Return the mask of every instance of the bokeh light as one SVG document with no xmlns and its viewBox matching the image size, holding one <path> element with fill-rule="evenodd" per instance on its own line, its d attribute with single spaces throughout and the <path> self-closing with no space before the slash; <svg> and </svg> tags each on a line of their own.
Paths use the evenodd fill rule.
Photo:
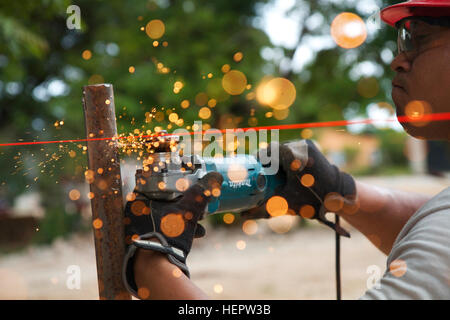
<svg viewBox="0 0 450 320">
<path fill-rule="evenodd" d="M 213 289 L 215 293 L 220 294 L 223 292 L 223 286 L 220 284 L 215 284 Z"/>
<path fill-rule="evenodd" d="M 231 69 L 229 64 L 226 64 L 222 66 L 221 69 L 222 72 L 225 73 L 229 72 L 230 70 Z"/>
<path fill-rule="evenodd" d="M 240 240 L 236 242 L 236 245 L 237 249 L 242 250 L 244 250 L 246 247 L 246 242 L 242 240 Z"/>
<path fill-rule="evenodd" d="M 419 127 L 427 125 L 430 121 L 430 120 L 425 119 L 425 116 L 431 114 L 431 107 L 429 103 L 425 101 L 421 100 L 412 100 L 406 105 L 405 110 L 405 114 L 409 120 L 413 120 L 410 123 L 415 126 Z"/>
<path fill-rule="evenodd" d="M 250 117 L 248 120 L 249 127 L 250 126 L 256 126 L 258 122 L 256 117 Z"/>
<path fill-rule="evenodd" d="M 234 222 L 235 218 L 234 214 L 230 213 L 225 213 L 223 217 L 223 221 L 227 224 L 232 224 Z"/>
<path fill-rule="evenodd" d="M 313 206 L 309 205 L 303 205 L 300 209 L 299 213 L 301 217 L 309 219 L 313 218 L 315 214 L 315 210 Z"/>
<path fill-rule="evenodd" d="M 301 164 L 302 165 L 300 160 L 296 159 L 295 159 L 291 162 L 290 166 L 290 170 L 295 171 L 299 170 L 301 168 Z"/>
<path fill-rule="evenodd" d="M 172 271 L 172 275 L 176 278 L 180 278 L 182 276 L 182 272 L 178 267 L 174 267 Z"/>
<path fill-rule="evenodd" d="M 296 217 L 292 215 L 282 215 L 284 216 L 280 216 L 272 218 L 267 220 L 267 223 L 270 229 L 276 233 L 281 234 L 286 233 L 291 230 L 296 220 Z"/>
<path fill-rule="evenodd" d="M 182 89 L 184 86 L 184 84 L 180 81 L 176 81 L 174 84 L 174 90 L 177 89 L 178 91 Z"/>
<path fill-rule="evenodd" d="M 145 214 L 149 214 L 150 212 L 150 208 L 146 206 L 146 205 L 143 201 L 137 200 L 139 201 L 134 201 L 131 205 L 130 209 L 133 214 L 137 216 L 139 216 Z"/>
<path fill-rule="evenodd" d="M 160 20 L 158 19 L 154 19 L 156 20 L 151 20 L 146 26 L 145 30 L 148 36 L 152 39 L 158 39 L 162 37 L 164 35 L 165 31 L 165 27 L 164 23 Z"/>
<path fill-rule="evenodd" d="M 283 110 L 289 108 L 294 102 L 296 98 L 296 91 L 295 87 L 291 81 L 287 79 L 278 77 L 279 78 L 265 78 L 261 81 L 256 90 L 256 97 L 259 103 L 263 105 L 267 105 L 276 110 Z"/>
<path fill-rule="evenodd" d="M 69 156 L 72 158 L 74 158 L 76 156 L 76 152 L 72 150 L 69 152 Z"/>
<path fill-rule="evenodd" d="M 94 74 L 88 79 L 88 83 L 89 85 L 103 83 L 105 82 L 104 78 L 102 76 L 98 74 Z"/>
<path fill-rule="evenodd" d="M 213 197 L 219 197 L 221 193 L 221 192 L 220 188 L 216 187 L 212 189 L 211 192 Z"/>
<path fill-rule="evenodd" d="M 329 193 L 325 196 L 324 203 L 325 208 L 330 212 L 334 212 L 335 213 L 339 211 L 343 208 L 344 204 L 344 199 L 340 194 L 334 192 L 330 193 Z"/>
<path fill-rule="evenodd" d="M 280 196 L 273 196 L 267 201 L 266 206 L 266 210 L 272 217 L 276 217 L 281 216 L 286 214 L 288 210 L 288 204 L 285 198 L 284 198 Z"/>
<path fill-rule="evenodd" d="M 254 235 L 258 230 L 258 226 L 256 221 L 252 220 L 247 220 L 243 222 L 242 228 L 243 232 L 248 235 Z"/>
<path fill-rule="evenodd" d="M 273 117 L 277 120 L 283 120 L 287 118 L 289 114 L 289 109 L 284 109 L 282 110 L 274 110 L 273 113 Z"/>
<path fill-rule="evenodd" d="M 245 74 L 240 71 L 236 70 L 232 70 L 224 74 L 222 80 L 222 84 L 223 88 L 228 94 L 233 95 L 238 95 L 242 93 L 245 89 L 247 84 L 247 79 L 245 75 Z"/>
<path fill-rule="evenodd" d="M 188 100 L 183 100 L 180 105 L 181 105 L 182 108 L 185 109 L 189 107 L 190 103 Z"/>
<path fill-rule="evenodd" d="M 89 50 L 84 50 L 82 53 L 82 57 L 84 60 L 88 60 L 91 59 L 92 55 L 92 52 Z"/>
<path fill-rule="evenodd" d="M 247 168 L 242 165 L 237 163 L 234 163 L 229 166 L 227 171 L 227 175 L 231 182 L 236 183 L 243 182 L 248 176 L 248 172 Z"/>
<path fill-rule="evenodd" d="M 301 178 L 301 184 L 306 187 L 310 187 L 314 185 L 315 181 L 314 177 L 310 174 L 304 174 Z"/>
<path fill-rule="evenodd" d="M 136 198 L 136 194 L 133 192 L 131 192 L 126 195 L 126 200 L 129 201 L 134 201 Z"/>
<path fill-rule="evenodd" d="M 160 228 L 163 234 L 169 237 L 176 237 L 180 235 L 184 232 L 185 227 L 185 223 L 182 215 L 180 214 L 173 213 L 169 213 L 162 218 Z"/>
<path fill-rule="evenodd" d="M 405 261 L 400 259 L 396 259 L 390 263 L 389 268 L 390 273 L 394 275 L 396 277 L 402 277 L 407 271 L 407 265 Z"/>
<path fill-rule="evenodd" d="M 353 13 L 347 12 L 343 12 L 335 17 L 331 25 L 331 35 L 336 44 L 341 47 L 346 49 L 355 48 L 361 45 L 365 41 L 367 37 L 367 33 L 366 26 L 363 20 L 357 15 Z"/>
<path fill-rule="evenodd" d="M 80 198 L 80 194 L 79 190 L 75 189 L 72 189 L 69 193 L 69 198 L 74 201 L 78 200 Z"/>
<path fill-rule="evenodd" d="M 164 190 L 166 187 L 166 183 L 164 181 L 160 181 L 159 183 L 158 181 L 158 187 L 160 190 Z"/>
<path fill-rule="evenodd" d="M 243 58 L 243 53 L 241 52 L 236 52 L 233 56 L 233 60 L 236 62 L 240 62 Z"/>
<path fill-rule="evenodd" d="M 99 218 L 96 219 L 92 221 L 94 222 L 92 224 L 95 229 L 99 229 L 102 228 L 103 224 L 103 221 Z"/>
<path fill-rule="evenodd" d="M 217 100 L 215 99 L 211 99 L 207 102 L 209 103 L 207 103 L 210 108 L 214 108 L 216 106 L 217 102 Z"/>
<path fill-rule="evenodd" d="M 174 113 L 169 114 L 169 117 L 168 118 L 170 122 L 174 122 L 174 123 L 178 121 L 179 117 L 178 118 L 178 114 L 173 112 Z"/>
<path fill-rule="evenodd" d="M 192 212 L 188 211 L 189 212 L 186 212 L 185 211 L 184 216 L 186 220 L 190 220 L 194 217 L 193 216 Z"/>
<path fill-rule="evenodd" d="M 304 129 L 301 131 L 301 135 L 302 139 L 311 139 L 313 135 L 313 131 L 312 130 L 307 128 L 308 129 Z"/>
<path fill-rule="evenodd" d="M 185 178 L 180 178 L 175 182 L 175 186 L 178 191 L 183 192 L 187 190 L 189 186 L 189 180 Z"/>
<path fill-rule="evenodd" d="M 208 95 L 202 91 L 195 96 L 195 103 L 199 106 L 205 106 L 208 101 Z"/>
<path fill-rule="evenodd" d="M 150 292 L 148 288 L 144 287 L 140 287 L 139 289 L 138 287 L 137 295 L 138 295 L 140 299 L 148 299 L 150 295 Z"/>
<path fill-rule="evenodd" d="M 365 98 L 371 98 L 375 97 L 378 93 L 379 91 L 379 87 L 378 80 L 374 77 L 368 77 L 364 78 L 361 78 L 358 82 L 357 86 L 357 90 L 360 95 Z"/>
<path fill-rule="evenodd" d="M 161 122 L 163 121 L 165 116 L 164 117 L 164 113 L 160 111 L 158 111 L 157 113 L 156 111 L 155 117 L 154 117 L 156 121 Z"/>
<path fill-rule="evenodd" d="M 210 118 L 212 113 L 211 114 L 211 110 L 207 107 L 202 107 L 199 111 L 198 115 L 201 119 L 205 120 Z"/>
</svg>

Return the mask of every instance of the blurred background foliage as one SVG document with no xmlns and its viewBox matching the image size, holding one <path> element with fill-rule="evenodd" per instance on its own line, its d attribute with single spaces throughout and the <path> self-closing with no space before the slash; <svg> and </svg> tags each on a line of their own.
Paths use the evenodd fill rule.
<svg viewBox="0 0 450 320">
<path fill-rule="evenodd" d="M 138 0 L 130 2 L 119 1 L 81 0 L 77 1 L 61 0 L 10 1 L 0 0 L 0 130 L 1 142 L 73 139 L 85 137 L 81 98 L 83 85 L 104 82 L 113 83 L 119 132 L 131 132 L 135 129 L 152 129 L 156 126 L 168 127 L 168 117 L 146 123 L 145 113 L 153 109 L 162 110 L 172 109 L 183 118 L 185 127 L 197 119 L 200 106 L 195 104 L 197 95 L 202 92 L 218 101 L 207 121 L 212 127 L 240 127 L 347 119 L 367 116 L 366 107 L 372 103 L 390 101 L 390 81 L 392 74 L 388 66 L 396 51 L 395 30 L 382 25 L 372 30 L 364 44 L 354 49 L 343 49 L 330 42 L 330 24 L 337 14 L 346 11 L 357 13 L 366 21 L 377 9 L 395 1 L 293 0 L 285 15 L 293 18 L 298 37 L 291 46 L 280 44 L 267 34 L 267 15 L 281 1 L 269 0 Z M 21 147 L 0 147 L 0 196 L 12 205 L 18 195 L 32 189 L 42 195 L 42 206 L 49 212 L 41 224 L 41 240 L 46 242 L 78 226 L 70 212 L 81 210 L 67 205 L 69 185 L 84 181 L 83 173 L 87 164 L 83 144 L 51 144 Z M 286 77 L 296 86 L 297 99 L 282 120 L 267 117 L 268 107 L 260 106 L 251 94 L 265 75 Z M 389 129 L 375 129 L 369 126 L 365 134 L 380 136 L 384 165 L 405 165 L 406 161 L 398 146 L 404 143 L 405 134 Z M 252 87 L 239 96 L 230 96 L 223 91 L 221 81 L 225 64 L 244 73 Z M 165 32 L 156 45 L 145 33 L 145 25 L 152 19 L 161 19 L 165 25 Z M 73 3 L 81 8 L 81 30 L 70 30 L 66 27 L 67 9 Z M 282 139 L 299 138 L 299 131 L 283 131 Z M 181 81 L 184 85 L 178 94 L 173 91 L 175 81 Z M 182 110 L 180 102 L 189 99 L 190 107 Z M 233 58 L 238 51 L 244 55 L 241 61 Z M 165 69 L 163 73 L 157 63 L 162 63 Z"/>
</svg>

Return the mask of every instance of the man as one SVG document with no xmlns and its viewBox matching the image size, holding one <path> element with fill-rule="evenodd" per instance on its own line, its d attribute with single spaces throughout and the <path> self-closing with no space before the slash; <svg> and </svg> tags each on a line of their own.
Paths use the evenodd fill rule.
<svg viewBox="0 0 450 320">
<path fill-rule="evenodd" d="M 330 164 L 311 142 L 302 140 L 280 145 L 280 164 L 288 182 L 275 193 L 287 201 L 290 211 L 305 217 L 317 219 L 331 227 L 337 227 L 323 217 L 326 211 L 335 212 L 364 234 L 371 242 L 387 255 L 387 270 L 380 282 L 380 289 L 372 288 L 365 293 L 362 299 L 450 299 L 450 187 L 434 197 L 387 190 L 360 183 Z M 383 9 L 381 13 L 382 20 L 398 29 L 398 54 L 392 62 L 391 67 L 396 73 L 393 83 L 392 97 L 396 105 L 399 119 L 418 120 L 401 123 L 410 135 L 424 139 L 450 140 L 450 120 L 430 121 L 429 114 L 441 115 L 450 111 L 450 0 L 412 0 Z M 179 201 L 170 204 L 151 201 L 139 194 L 137 201 L 142 201 L 151 211 L 150 215 L 132 213 L 132 203 L 127 203 L 127 214 L 131 222 L 127 227 L 127 233 L 132 239 L 124 265 L 124 279 L 127 287 L 137 297 L 155 299 L 207 299 L 206 295 L 190 281 L 186 260 L 194 237 L 204 236 L 204 229 L 197 222 L 201 217 L 207 202 L 211 199 L 214 189 L 220 189 L 222 178 L 218 173 L 209 173 L 200 182 L 189 189 Z M 263 217 L 270 218 L 265 205 L 244 214 L 252 218 Z M 344 229 L 336 229 L 342 235 L 347 235 Z M 308 174 L 309 182 L 304 179 Z"/>
</svg>

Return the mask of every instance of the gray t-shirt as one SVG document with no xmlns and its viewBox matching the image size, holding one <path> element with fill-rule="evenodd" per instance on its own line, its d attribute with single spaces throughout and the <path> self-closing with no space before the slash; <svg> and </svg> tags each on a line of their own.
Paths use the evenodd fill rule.
<svg viewBox="0 0 450 320">
<path fill-rule="evenodd" d="M 387 259 L 387 269 L 379 284 L 379 289 L 371 288 L 360 298 L 364 300 L 373 299 L 450 299 L 450 186 L 430 200 L 415 213 L 407 222 L 399 234 Z"/>
</svg>

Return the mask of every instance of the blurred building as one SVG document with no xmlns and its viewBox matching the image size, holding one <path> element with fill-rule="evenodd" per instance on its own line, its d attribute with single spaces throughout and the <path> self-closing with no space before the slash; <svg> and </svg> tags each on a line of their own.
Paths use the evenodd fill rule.
<svg viewBox="0 0 450 320">
<path fill-rule="evenodd" d="M 381 162 L 381 156 L 378 150 L 380 143 L 378 139 L 374 136 L 368 135 L 353 135 L 343 130 L 329 129 L 324 129 L 320 134 L 318 140 L 317 140 L 323 151 L 331 162 L 344 170 L 353 170 L 361 168 L 376 166 Z"/>
<path fill-rule="evenodd" d="M 427 172 L 430 174 L 440 176 L 445 176 L 450 174 L 450 142 L 446 141 L 427 141 L 428 152 L 427 155 Z"/>
</svg>

